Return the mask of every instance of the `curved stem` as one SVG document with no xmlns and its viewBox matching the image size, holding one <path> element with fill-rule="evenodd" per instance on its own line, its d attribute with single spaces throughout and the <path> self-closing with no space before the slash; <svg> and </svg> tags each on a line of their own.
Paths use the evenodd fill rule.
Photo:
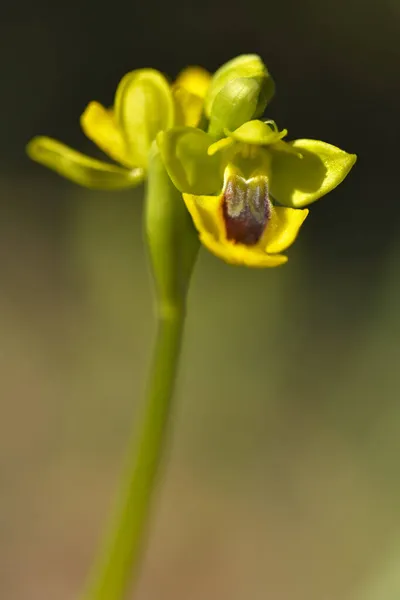
<svg viewBox="0 0 400 600">
<path fill-rule="evenodd" d="M 139 432 L 139 439 L 135 438 L 129 451 L 129 460 L 119 506 L 112 524 L 111 533 L 106 540 L 94 569 L 91 581 L 83 600 L 119 600 L 124 596 L 131 581 L 137 574 L 155 481 L 159 466 L 177 370 L 185 315 L 184 306 L 161 306 L 158 322 L 158 329 L 154 356 L 144 410 L 143 420 Z"/>
</svg>

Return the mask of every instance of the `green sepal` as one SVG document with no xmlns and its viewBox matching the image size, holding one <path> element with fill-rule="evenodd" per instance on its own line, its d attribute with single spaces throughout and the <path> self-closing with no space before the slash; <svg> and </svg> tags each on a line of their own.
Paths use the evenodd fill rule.
<svg viewBox="0 0 400 600">
<path fill-rule="evenodd" d="M 189 127 L 176 127 L 157 135 L 157 142 L 164 163 L 171 180 L 180 192 L 198 195 L 211 195 L 219 193 L 222 187 L 223 179 L 223 166 L 219 155 L 213 156 L 208 156 L 208 149 L 214 140 L 202 130 Z"/>
<path fill-rule="evenodd" d="M 245 123 L 234 131 L 225 130 L 225 134 L 236 141 L 253 145 L 268 145 L 276 143 L 288 134 L 286 129 L 279 131 L 273 121 L 264 122 L 259 120 L 253 120 Z"/>
<path fill-rule="evenodd" d="M 254 117 L 258 106 L 263 81 L 259 78 L 250 78 L 243 77 L 233 79 L 224 86 L 216 96 L 211 109 L 208 133 L 216 140 L 224 136 L 224 131 L 227 130 L 233 131 Z"/>
<path fill-rule="evenodd" d="M 142 168 L 129 169 L 106 163 L 86 156 L 51 138 L 45 137 L 34 137 L 27 146 L 27 153 L 30 158 L 47 167 L 77 184 L 91 189 L 108 190 L 129 188 L 136 187 L 144 180 L 144 172 Z"/>
<path fill-rule="evenodd" d="M 271 168 L 270 189 L 272 196 L 282 205 L 295 208 L 302 208 L 312 203 L 332 190 L 343 181 L 356 161 L 356 155 L 348 153 L 330 144 L 316 140 L 301 139 L 288 143 L 292 148 L 302 153 L 298 155 L 279 150 L 273 146 L 268 149 L 272 158 Z"/>
<path fill-rule="evenodd" d="M 212 106 L 217 95 L 227 83 L 233 79 L 245 77 L 263 79 L 264 83 L 262 87 L 264 91 L 261 100 L 262 103 L 267 103 L 273 96 L 275 87 L 272 79 L 266 67 L 260 57 L 254 54 L 241 55 L 229 61 L 220 67 L 213 75 L 205 100 L 205 114 L 210 117 Z M 252 116 L 258 116 L 262 114 L 265 107 L 261 110 Z"/>
<path fill-rule="evenodd" d="M 121 81 L 117 89 L 114 106 L 116 119 L 123 132 L 133 164 L 145 168 L 147 167 L 149 150 L 158 133 L 173 126 L 175 118 L 175 107 L 169 83 L 161 73 L 152 69 L 142 69 L 128 73 Z"/>
<path fill-rule="evenodd" d="M 167 172 L 156 143 L 154 143 L 150 151 L 147 187 L 145 199 L 145 223 L 146 235 L 157 292 L 158 303 L 162 311 L 175 310 L 180 307 L 184 306 L 187 291 L 199 248 L 200 242 L 192 220 L 180 193 L 173 184 Z"/>
</svg>

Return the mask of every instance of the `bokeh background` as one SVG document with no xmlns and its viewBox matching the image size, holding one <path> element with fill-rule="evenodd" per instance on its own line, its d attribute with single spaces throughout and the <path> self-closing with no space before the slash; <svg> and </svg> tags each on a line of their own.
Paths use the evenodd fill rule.
<svg viewBox="0 0 400 600">
<path fill-rule="evenodd" d="M 70 600 L 78 597 L 114 498 L 129 434 L 139 412 L 154 332 L 151 287 L 141 231 L 142 191 L 114 194 L 84 191 L 27 160 L 23 145 L 35 134 L 50 134 L 79 149 L 97 154 L 79 130 L 78 117 L 91 99 L 111 104 L 115 86 L 126 71 L 147 65 L 174 76 L 186 64 L 200 64 L 212 70 L 239 52 L 261 53 L 275 79 L 278 93 L 267 114 L 293 137 L 316 137 L 358 154 L 359 161 L 346 182 L 314 207 L 284 269 L 254 271 L 226 266 L 203 250 L 195 273 L 172 429 L 137 598 L 148 600 L 397 600 L 400 596 L 400 239 L 398 122 L 400 7 L 399 0 L 310 0 L 189 2 L 184 0 L 72 1 L 65 3 L 4 0 L 0 25 L 0 550 L 0 597 L 9 600 Z"/>
</svg>

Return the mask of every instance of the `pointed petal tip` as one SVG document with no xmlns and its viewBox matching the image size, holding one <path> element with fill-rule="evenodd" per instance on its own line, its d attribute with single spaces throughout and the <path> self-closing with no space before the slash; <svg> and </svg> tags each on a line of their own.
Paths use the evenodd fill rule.
<svg viewBox="0 0 400 600">
<path fill-rule="evenodd" d="M 333 145 L 319 140 L 305 139 L 300 139 L 293 141 L 286 145 L 275 146 L 271 149 L 273 153 L 272 168 L 271 193 L 281 205 L 296 208 L 302 208 L 314 202 L 334 189 L 346 178 L 357 159 L 356 154 L 350 154 Z M 301 150 L 302 158 L 283 151 L 288 146 L 297 152 Z"/>
</svg>

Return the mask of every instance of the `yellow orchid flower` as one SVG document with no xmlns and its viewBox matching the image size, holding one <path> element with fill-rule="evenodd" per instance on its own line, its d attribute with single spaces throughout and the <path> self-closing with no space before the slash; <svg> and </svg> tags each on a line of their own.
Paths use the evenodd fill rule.
<svg viewBox="0 0 400 600">
<path fill-rule="evenodd" d="M 284 264 L 288 258 L 282 254 L 293 242 L 308 213 L 305 207 L 335 188 L 346 176 L 357 158 L 332 145 L 316 140 L 297 140 L 288 143 L 282 140 L 287 134 L 287 129 L 280 131 L 273 121 L 252 120 L 245 123 L 232 132 L 225 128 L 225 137 L 216 141 L 209 133 L 191 127 L 176 127 L 157 135 L 157 142 L 169 175 L 177 188 L 183 193 L 183 197 L 203 244 L 213 253 L 227 262 L 255 267 L 271 267 Z"/>
<path fill-rule="evenodd" d="M 181 72 L 172 86 L 163 75 L 154 69 L 143 69 L 129 72 L 118 85 L 113 107 L 109 110 L 97 102 L 91 102 L 81 117 L 81 126 L 85 134 L 117 164 L 109 163 L 88 157 L 51 138 L 37 137 L 28 144 L 28 152 L 31 157 L 80 185 L 100 189 L 117 189 L 134 187 L 147 178 L 152 145 L 156 143 L 161 154 L 163 164 L 173 185 L 180 192 L 204 245 L 216 255 L 231 263 L 262 267 L 283 264 L 287 259 L 282 253 L 294 240 L 309 211 L 303 209 L 336 187 L 346 177 L 357 157 L 322 141 L 303 139 L 286 143 L 287 129 L 280 131 L 274 122 L 259 120 L 274 93 L 275 83 L 258 55 L 241 55 L 221 67 L 212 76 L 200 67 L 190 67 Z"/>
<path fill-rule="evenodd" d="M 134 187 L 141 183 L 146 177 L 150 147 L 157 134 L 176 125 L 198 126 L 202 113 L 204 99 L 210 79 L 209 72 L 199 67 L 190 67 L 181 72 L 174 84 L 170 85 L 164 75 L 153 69 L 144 69 L 133 71 L 124 76 L 117 88 L 113 108 L 109 109 L 94 101 L 90 102 L 80 118 L 80 123 L 85 135 L 117 164 L 108 163 L 84 155 L 54 139 L 42 136 L 36 137 L 27 145 L 28 155 L 34 160 L 52 169 L 61 175 L 85 187 L 96 189 L 120 189 Z"/>
</svg>

